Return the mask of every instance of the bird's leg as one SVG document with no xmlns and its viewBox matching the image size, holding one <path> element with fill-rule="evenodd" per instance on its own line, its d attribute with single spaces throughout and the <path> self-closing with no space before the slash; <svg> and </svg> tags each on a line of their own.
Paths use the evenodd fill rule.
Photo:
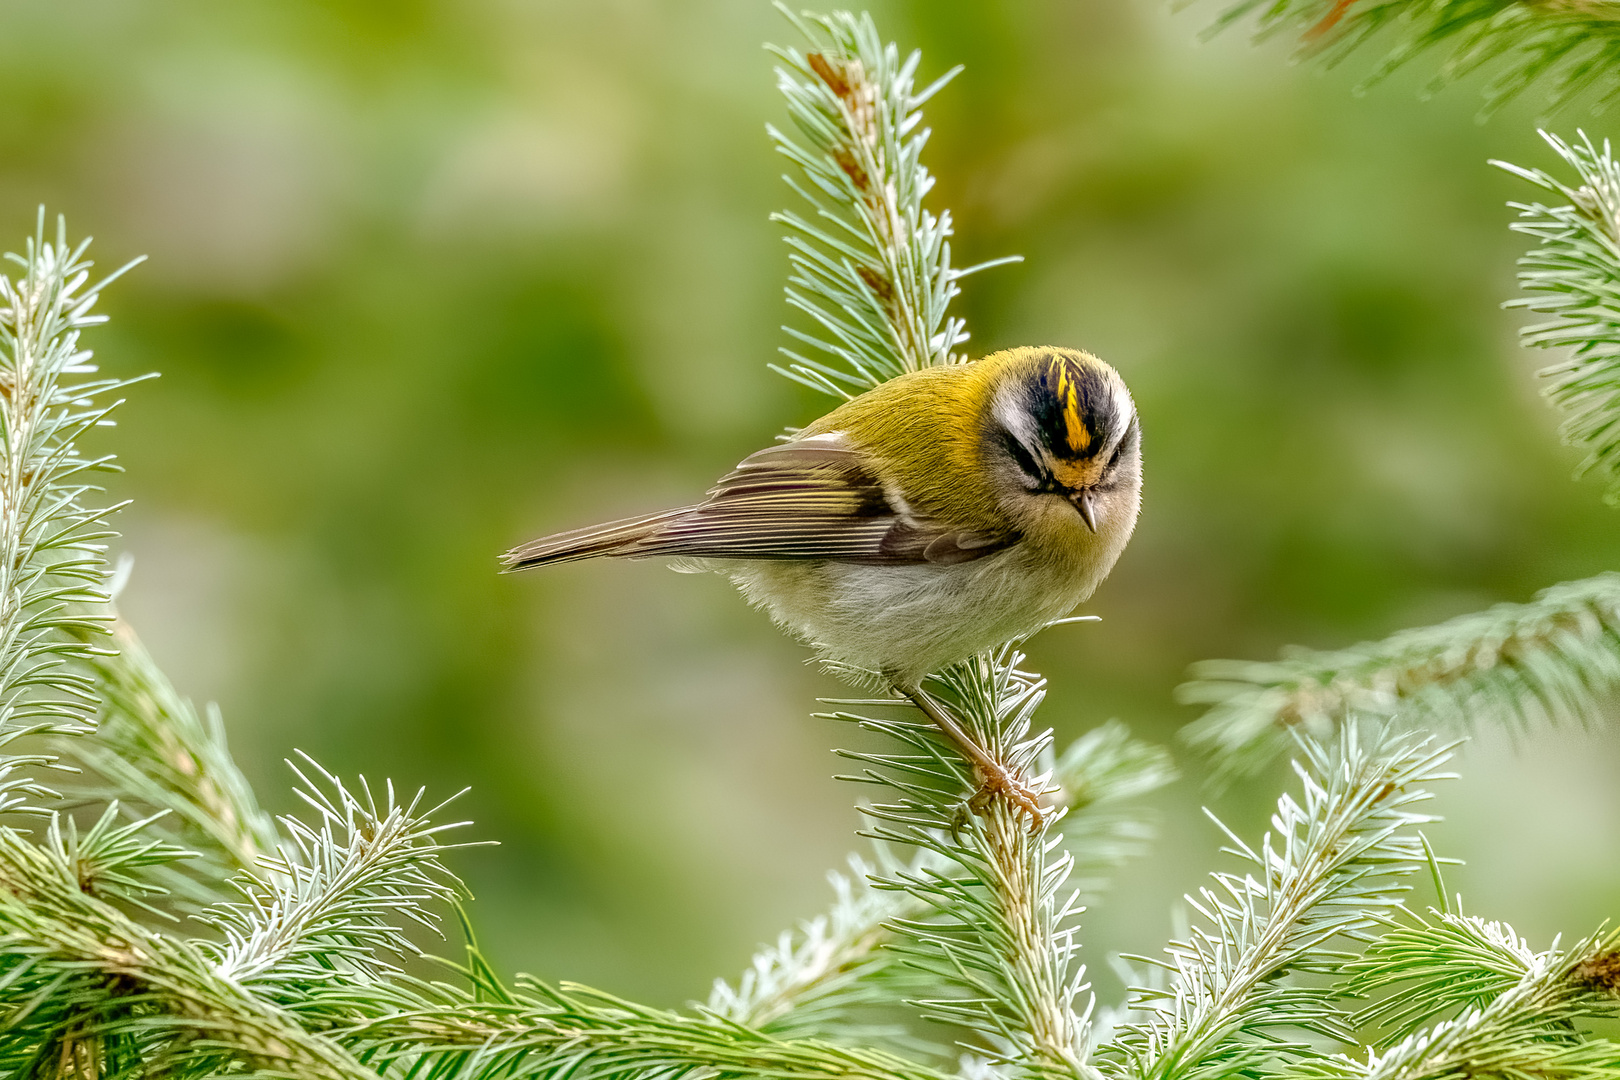
<svg viewBox="0 0 1620 1080">
<path fill-rule="evenodd" d="M 906 686 L 895 682 L 894 688 L 928 717 L 973 766 L 979 789 L 969 801 L 969 807 L 976 813 L 983 814 L 995 794 L 1003 794 L 1016 810 L 1030 816 L 1032 829 L 1038 828 L 1044 819 L 1045 813 L 1038 800 L 1038 794 L 1025 784 L 972 738 L 919 686 Z"/>
</svg>

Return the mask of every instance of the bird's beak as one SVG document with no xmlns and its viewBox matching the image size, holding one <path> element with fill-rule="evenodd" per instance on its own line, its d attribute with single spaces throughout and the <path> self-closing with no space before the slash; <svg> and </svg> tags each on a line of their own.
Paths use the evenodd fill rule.
<svg viewBox="0 0 1620 1080">
<path fill-rule="evenodd" d="M 1083 489 L 1072 496 L 1072 501 L 1080 516 L 1086 525 L 1094 534 L 1097 530 L 1097 524 L 1093 492 L 1088 489 Z"/>
</svg>

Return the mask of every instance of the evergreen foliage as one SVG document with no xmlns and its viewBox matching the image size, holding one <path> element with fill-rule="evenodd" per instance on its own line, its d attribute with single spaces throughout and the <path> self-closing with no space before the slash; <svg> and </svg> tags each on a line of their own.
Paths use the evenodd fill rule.
<svg viewBox="0 0 1620 1080">
<path fill-rule="evenodd" d="M 1284 794 L 1272 819 L 1273 830 L 1255 850 L 1217 821 L 1247 868 L 1244 874 L 1219 873 L 1188 902 L 1203 921 L 1186 941 L 1171 943 L 1163 959 L 1144 960 L 1169 972 L 1167 988 L 1138 990 L 1131 1004 L 1141 1018 L 1127 1020 L 1114 1047 L 1126 1076 L 1148 1078 L 1277 1073 L 1310 1054 L 1313 1047 L 1286 1039 L 1289 1028 L 1347 1044 L 1355 1035 L 1335 1005 L 1339 990 L 1302 984 L 1286 976 L 1301 973 L 1332 975 L 1354 956 L 1334 944 L 1364 942 L 1401 904 L 1405 878 L 1425 867 L 1429 859 L 1416 829 L 1436 818 L 1412 809 L 1431 798 L 1425 786 L 1448 775 L 1440 771 L 1450 754 L 1430 741 L 1376 729 L 1365 740 L 1356 724 L 1346 724 L 1330 747 L 1301 740 L 1302 761 L 1294 765 L 1303 785 L 1303 799 Z"/>
<path fill-rule="evenodd" d="M 1200 921 L 1158 958 L 1138 958 L 1140 983 L 1120 1009 L 1096 1009 L 1077 956 L 1084 903 L 1152 834 L 1138 797 L 1173 778 L 1168 754 L 1110 722 L 1059 751 L 1035 717 L 1046 688 L 1011 643 L 935 674 L 929 688 L 955 721 L 1021 781 L 1043 792 L 1052 811 L 1034 824 L 1000 799 L 976 806 L 973 770 L 910 705 L 889 698 L 830 702 L 831 714 L 880 737 L 880 748 L 849 752 L 873 849 L 834 877 L 834 907 L 761 952 L 747 972 L 686 1012 L 651 1008 L 578 986 L 500 976 L 471 937 L 442 806 L 336 778 L 305 757 L 294 769 L 307 815 L 270 820 L 231 759 L 217 711 L 198 716 L 113 613 L 102 554 L 106 514 L 85 476 L 111 464 L 76 448 L 121 382 L 93 378 L 77 334 L 95 321 L 84 251 L 41 227 L 0 299 L 0 747 L 0 925 L 0 1076 L 75 1078 L 516 1078 L 771 1077 L 777 1080 L 944 1080 L 948 1077 L 1203 1080 L 1224 1076 L 1421 1080 L 1482 1075 L 1590 1080 L 1620 1076 L 1620 1051 L 1586 1025 L 1615 1015 L 1620 996 L 1620 933 L 1603 929 L 1568 949 L 1531 950 L 1510 928 L 1460 913 L 1460 901 L 1419 915 L 1406 900 L 1427 869 L 1442 896 L 1441 863 L 1420 832 L 1451 749 L 1419 728 L 1593 720 L 1620 667 L 1615 627 L 1620 577 L 1557 586 L 1536 599 L 1335 653 L 1293 651 L 1275 664 L 1206 664 L 1186 696 L 1214 706 L 1192 735 L 1230 772 L 1291 749 L 1301 790 L 1280 797 L 1269 834 L 1252 844 L 1217 822 L 1240 868 L 1215 873 L 1189 904 Z M 789 302 L 810 320 L 784 374 L 838 396 L 925 365 L 956 362 L 966 329 L 948 310 L 964 272 L 950 267 L 948 215 L 927 211 L 920 107 L 944 80 L 914 91 L 918 55 L 902 60 L 865 15 L 790 16 L 810 44 L 781 51 L 778 77 L 801 141 L 772 132 L 812 212 L 781 215 L 790 248 Z M 1555 145 L 1580 175 L 1574 187 L 1519 169 L 1566 205 L 1524 205 L 1519 227 L 1541 245 L 1524 262 L 1525 305 L 1554 319 L 1525 333 L 1528 344 L 1574 347 L 1551 392 L 1594 468 L 1615 479 L 1612 296 L 1620 268 L 1611 156 L 1587 142 Z M 1360 27 L 1408 7 L 1279 2 L 1265 17 Z M 463 963 L 423 955 L 450 910 L 468 945 Z M 1471 23 L 1499 53 L 1525 48 L 1515 18 Z"/>
<path fill-rule="evenodd" d="M 54 741 L 59 757 L 77 770 L 58 783 L 67 801 L 91 805 L 121 802 L 126 809 L 149 816 L 148 833 L 187 850 L 191 856 L 161 876 L 164 888 L 183 903 L 208 903 L 226 881 L 277 855 L 282 841 L 271 817 L 259 808 L 254 793 L 229 756 L 220 712 L 211 705 L 203 715 L 179 695 L 126 622 L 112 622 L 112 649 L 98 650 L 86 659 L 100 696 L 93 734 Z"/>
<path fill-rule="evenodd" d="M 788 304 L 812 318 L 815 331 L 786 327 L 788 335 L 822 359 L 783 347 L 790 364 L 782 373 L 817 390 L 848 398 L 905 371 L 962 360 L 953 350 L 968 339 L 963 322 L 946 314 L 961 277 L 1017 257 L 966 269 L 951 267 L 949 211 L 935 215 L 921 205 L 934 182 L 919 158 L 930 133 L 921 124 L 921 107 L 961 70 L 953 69 L 920 91 L 913 89 L 920 52 L 900 61 L 897 46 L 883 43 L 870 17 L 839 12 L 828 16 L 796 15 L 781 4 L 776 5 L 815 46 L 805 51 L 779 48 L 778 86 L 806 146 L 771 126 L 767 132 L 798 173 L 785 179 L 809 206 L 811 216 L 789 210 L 772 217 L 786 227 L 792 273 L 787 289 Z"/>
<path fill-rule="evenodd" d="M 1620 434 L 1615 431 L 1616 396 L 1620 393 L 1620 298 L 1615 291 L 1615 250 L 1620 241 L 1620 173 L 1606 140 L 1600 151 L 1582 132 L 1573 145 L 1543 131 L 1543 137 L 1575 174 L 1574 186 L 1566 185 L 1542 170 L 1497 164 L 1554 196 L 1562 205 L 1514 204 L 1521 216 L 1511 227 L 1539 242 L 1520 262 L 1520 283 L 1530 295 L 1508 305 L 1551 316 L 1548 322 L 1527 326 L 1521 334 L 1525 346 L 1569 349 L 1569 357 L 1541 372 L 1552 381 L 1546 395 L 1567 414 L 1562 431 L 1569 444 L 1589 450 L 1579 472 L 1598 471 L 1608 483 L 1606 502 L 1620 505 Z"/>
<path fill-rule="evenodd" d="M 84 607 L 102 599 L 104 541 L 111 536 L 106 520 L 118 507 L 96 505 L 95 473 L 113 471 L 112 456 L 84 457 L 78 441 L 94 427 L 110 423 L 108 396 L 128 384 L 98 377 L 89 352 L 79 347 L 80 332 L 105 320 L 91 312 L 103 288 L 129 266 L 92 285 L 84 243 L 70 249 L 60 222 L 53 242 L 46 239 L 44 211 L 24 254 L 8 256 L 23 272 L 16 278 L 0 276 L 0 568 L 0 751 L 41 735 L 70 735 L 86 731 L 98 697 L 95 682 L 72 664 L 95 652 L 83 639 L 101 629 L 99 617 Z M 0 754 L 0 809 L 17 809 L 32 799 L 48 800 L 52 794 L 27 767 L 50 763 L 48 753 Z"/>
<path fill-rule="evenodd" d="M 1441 53 L 1438 69 L 1428 85 L 1430 92 L 1476 72 L 1489 73 L 1484 89 L 1487 113 L 1536 85 L 1547 91 L 1555 107 L 1580 97 L 1607 103 L 1620 91 L 1620 14 L 1607 2 L 1534 3 L 1517 0 L 1242 0 L 1228 8 L 1211 29 L 1213 33 L 1249 18 L 1256 24 L 1257 37 L 1296 36 L 1302 53 L 1338 63 L 1354 52 L 1382 47 L 1385 52 L 1363 81 L 1364 89 L 1425 53 Z"/>
<path fill-rule="evenodd" d="M 1604 714 L 1605 698 L 1620 677 L 1620 575 L 1607 573 L 1594 578 L 1553 586 L 1527 604 L 1503 604 L 1431 627 L 1403 631 L 1385 639 L 1331 652 L 1291 647 L 1275 662 L 1203 661 L 1191 669 L 1194 680 L 1179 688 L 1181 701 L 1211 706 L 1202 718 L 1185 729 L 1189 742 L 1213 754 L 1217 767 L 1229 774 L 1253 771 L 1292 745 L 1291 732 L 1301 729 L 1322 735 L 1349 718 L 1374 716 L 1462 732 L 1483 721 L 1525 730 L 1541 722 L 1589 724 Z"/>
<path fill-rule="evenodd" d="M 1355 715 L 1374 715 L 1462 732 L 1487 721 L 1523 730 L 1537 723 L 1593 724 L 1602 721 L 1620 679 L 1620 576 L 1612 572 L 1548 588 L 1527 604 L 1507 604 L 1334 652 L 1291 647 L 1276 662 L 1206 661 L 1194 667 L 1180 699 L 1211 708 L 1186 731 L 1190 742 L 1215 754 L 1217 767 L 1230 774 L 1252 771 L 1289 744 L 1288 731 L 1301 727 L 1319 734 Z M 1588 452 L 1577 473 L 1597 471 L 1608 479 L 1608 502 L 1620 502 L 1620 371 L 1616 364 L 1620 310 L 1615 300 L 1620 281 L 1620 173 L 1607 143 L 1600 149 L 1582 134 L 1574 145 L 1544 133 L 1550 145 L 1577 174 L 1569 185 L 1541 170 L 1502 166 L 1565 201 L 1559 205 L 1513 203 L 1521 218 L 1511 226 L 1539 243 L 1520 261 L 1519 284 L 1529 295 L 1508 305 L 1554 316 L 1521 331 L 1525 346 L 1569 348 L 1567 358 L 1543 370 L 1549 399 L 1565 411 L 1564 438 Z"/>
<path fill-rule="evenodd" d="M 1620 939 L 1613 931 L 1591 935 L 1566 953 L 1555 948 L 1536 953 L 1506 925 L 1448 912 L 1430 912 L 1431 919 L 1416 918 L 1414 928 L 1393 930 L 1369 949 L 1348 988 L 1358 995 L 1396 991 L 1361 1014 L 1362 1021 L 1379 1020 L 1390 1033 L 1360 1061 L 1339 1054 L 1305 1063 L 1299 1072 L 1304 1076 L 1344 1078 L 1398 1077 L 1409 1080 L 1477 1074 L 1609 1078 L 1620 1065 L 1620 1046 L 1606 1039 L 1577 1037 L 1575 1025 L 1615 1014 L 1615 958 Z M 1453 1018 L 1422 1026 L 1448 1013 Z"/>
</svg>

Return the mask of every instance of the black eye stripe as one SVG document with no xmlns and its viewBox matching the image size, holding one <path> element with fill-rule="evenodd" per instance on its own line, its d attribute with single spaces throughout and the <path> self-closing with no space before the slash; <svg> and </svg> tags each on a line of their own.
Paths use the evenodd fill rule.
<svg viewBox="0 0 1620 1080">
<path fill-rule="evenodd" d="M 1009 431 L 1003 430 L 1000 435 L 1002 444 L 1020 470 L 1031 480 L 1040 486 L 1050 482 L 1050 477 L 1044 469 L 1040 467 L 1021 441 Z"/>
<path fill-rule="evenodd" d="M 1139 437 L 1139 429 L 1138 418 L 1133 415 L 1129 426 L 1126 432 L 1117 445 L 1106 466 L 1106 470 L 1112 470 L 1119 463 L 1126 448 L 1135 445 Z"/>
<path fill-rule="evenodd" d="M 1027 488 L 1032 494 L 1058 494 L 1067 496 L 1071 492 L 1048 471 L 1036 462 L 1027 449 L 1018 439 L 1005 429 L 1001 433 L 1001 442 L 1020 470 L 1031 483 Z"/>
</svg>

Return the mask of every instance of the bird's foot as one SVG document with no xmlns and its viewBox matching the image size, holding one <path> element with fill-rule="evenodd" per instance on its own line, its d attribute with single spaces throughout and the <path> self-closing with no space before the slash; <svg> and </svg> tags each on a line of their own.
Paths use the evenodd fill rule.
<svg viewBox="0 0 1620 1080">
<path fill-rule="evenodd" d="M 974 775 L 980 786 L 967 804 L 970 811 L 981 816 L 988 812 L 990 804 L 998 795 L 1004 797 L 1016 813 L 1030 817 L 1031 832 L 1037 831 L 1045 821 L 1047 812 L 1039 803 L 1040 792 L 1032 789 L 980 745 L 928 695 L 913 683 L 907 683 L 896 680 L 893 684 L 897 692 L 908 698 L 953 743 L 972 766 Z"/>
<path fill-rule="evenodd" d="M 1048 812 L 1039 802 L 1039 793 L 998 763 L 980 763 L 975 765 L 975 776 L 981 785 L 967 803 L 974 814 L 985 815 L 991 803 L 998 795 L 1004 797 L 1015 812 L 1030 817 L 1030 832 L 1036 832 L 1044 822 Z"/>
</svg>

